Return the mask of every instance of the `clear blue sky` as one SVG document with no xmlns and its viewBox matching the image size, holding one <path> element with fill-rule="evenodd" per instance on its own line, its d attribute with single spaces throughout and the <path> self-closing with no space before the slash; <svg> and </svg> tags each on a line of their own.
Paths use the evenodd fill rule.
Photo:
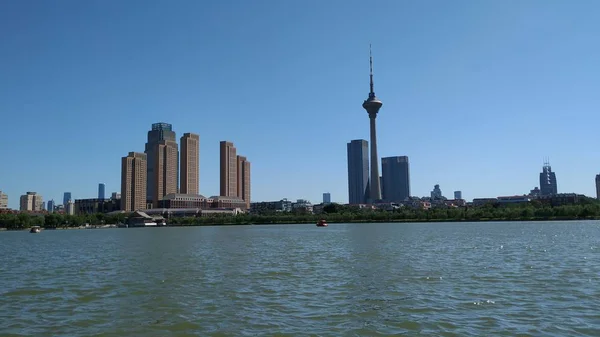
<svg viewBox="0 0 600 337">
<path fill-rule="evenodd" d="M 346 143 L 352 139 L 368 138 L 368 116 L 361 106 L 368 93 L 368 45 L 372 42 L 375 61 L 375 91 L 384 104 L 378 118 L 379 156 L 409 155 L 412 195 L 426 196 L 437 182 L 446 196 L 461 189 L 465 198 L 522 194 L 537 185 L 544 156 L 548 156 L 557 175 L 559 192 L 576 192 L 594 196 L 594 177 L 600 170 L 598 131 L 600 123 L 600 20 L 600 2 L 595 0 L 387 1 L 330 0 L 282 1 L 141 1 L 8 0 L 0 2 L 0 189 L 9 195 L 9 205 L 17 209 L 19 196 L 30 190 L 61 203 L 63 191 L 72 191 L 74 198 L 96 197 L 98 182 L 106 183 L 107 193 L 120 190 L 120 158 L 130 151 L 143 151 L 147 132 L 153 122 L 171 122 L 178 136 L 191 131 L 201 135 L 200 191 L 206 196 L 218 194 L 219 140 L 230 140 L 252 163 L 252 200 L 304 198 L 320 202 L 322 192 L 331 192 L 333 201 L 347 202 Z"/>
</svg>

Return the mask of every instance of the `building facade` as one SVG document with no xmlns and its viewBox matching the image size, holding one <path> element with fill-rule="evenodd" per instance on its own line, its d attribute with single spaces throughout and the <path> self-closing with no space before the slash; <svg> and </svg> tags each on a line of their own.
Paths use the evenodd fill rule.
<svg viewBox="0 0 600 337">
<path fill-rule="evenodd" d="M 172 193 L 177 193 L 178 189 L 178 158 L 179 156 L 177 143 L 169 140 L 163 140 L 156 143 L 154 154 L 155 154 L 153 175 L 152 179 L 154 188 L 152 199 L 151 198 L 153 207 L 158 207 L 158 203 L 166 195 Z"/>
<path fill-rule="evenodd" d="M 237 153 L 233 143 L 226 141 L 220 141 L 220 195 L 223 196 L 237 197 L 238 192 L 237 185 Z"/>
<path fill-rule="evenodd" d="M 181 160 L 180 167 L 181 171 L 180 178 L 180 186 L 179 193 L 184 194 L 199 194 L 199 135 L 191 133 L 184 133 L 180 140 L 181 154 Z"/>
<path fill-rule="evenodd" d="M 74 210 L 75 214 L 86 214 L 107 213 L 120 210 L 120 201 L 111 199 L 98 198 L 96 199 L 76 199 L 74 202 Z"/>
<path fill-rule="evenodd" d="M 157 160 L 159 148 L 158 146 L 161 141 L 169 141 L 176 144 L 176 134 L 172 129 L 172 125 L 170 124 L 161 122 L 152 124 L 151 129 L 148 133 L 147 137 L 147 141 L 145 145 L 145 152 L 147 160 L 146 187 L 147 199 L 153 200 L 157 192 L 156 184 L 158 180 L 157 175 L 158 175 L 156 162 Z M 178 176 L 180 170 L 176 169 L 176 176 Z M 178 162 L 178 157 L 176 161 Z M 178 177 L 176 179 L 178 182 Z"/>
<path fill-rule="evenodd" d="M 237 196 L 246 202 L 246 210 L 250 207 L 251 196 L 250 194 L 251 190 L 250 171 L 250 163 L 245 156 L 241 156 L 237 155 L 237 164 L 236 168 L 237 172 Z"/>
<path fill-rule="evenodd" d="M 26 192 L 26 194 L 20 197 L 20 211 L 42 211 L 43 197 L 35 192 Z"/>
<path fill-rule="evenodd" d="M 540 196 L 548 196 L 557 194 L 557 182 L 555 172 L 553 172 L 549 163 L 545 161 L 543 168 L 542 172 L 541 172 L 539 177 L 540 187 Z"/>
<path fill-rule="evenodd" d="M 386 157 L 381 159 L 382 163 L 382 176 L 384 196 L 385 196 L 384 200 L 387 202 L 394 202 L 398 203 L 407 200 L 410 196 L 410 186 L 409 163 L 408 156 L 395 156 L 393 157 Z"/>
<path fill-rule="evenodd" d="M 63 206 L 65 206 L 66 208 L 66 206 L 68 202 L 68 201 L 72 199 L 72 196 L 71 192 L 64 192 L 63 197 Z"/>
<path fill-rule="evenodd" d="M 143 153 L 130 152 L 127 157 L 122 157 L 121 184 L 121 210 L 128 211 L 128 212 L 146 208 L 146 202 L 147 192 L 146 188 L 147 180 L 147 155 Z"/>
<path fill-rule="evenodd" d="M 464 199 L 462 197 L 462 192 L 460 191 L 454 191 L 454 199 L 456 200 L 460 200 Z"/>
<path fill-rule="evenodd" d="M 208 201 L 209 199 L 202 195 L 196 194 L 192 194 L 175 193 L 166 195 L 159 203 L 159 208 L 188 208 L 203 209 L 210 208 L 211 206 Z"/>
<path fill-rule="evenodd" d="M 251 212 L 253 213 L 260 214 L 274 212 L 291 212 L 292 208 L 292 202 L 289 200 L 284 198 L 284 199 L 278 201 L 274 201 L 256 202 L 251 204 Z"/>
<path fill-rule="evenodd" d="M 331 202 L 331 197 L 330 193 L 326 192 L 327 193 L 323 193 L 323 201 L 322 201 L 324 205 L 330 204 Z"/>
<path fill-rule="evenodd" d="M 431 195 L 431 199 L 442 199 L 443 197 L 442 192 L 440 188 L 439 184 L 436 184 L 431 192 L 430 197 Z"/>
<path fill-rule="evenodd" d="M 347 146 L 348 176 L 349 204 L 365 204 L 369 198 L 369 155 L 368 142 L 365 140 L 352 140 Z"/>
<path fill-rule="evenodd" d="M 54 200 L 52 199 L 47 202 L 47 210 L 49 213 L 53 213 L 55 210 L 55 205 L 56 207 Z"/>
<path fill-rule="evenodd" d="M 8 195 L 0 191 L 0 209 L 8 209 Z"/>
<path fill-rule="evenodd" d="M 98 199 L 105 199 L 105 184 L 103 183 L 99 183 L 98 188 Z"/>
</svg>

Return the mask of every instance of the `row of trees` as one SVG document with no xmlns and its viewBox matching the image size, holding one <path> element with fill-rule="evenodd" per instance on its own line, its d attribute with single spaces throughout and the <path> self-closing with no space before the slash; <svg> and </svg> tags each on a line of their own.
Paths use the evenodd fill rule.
<svg viewBox="0 0 600 337">
<path fill-rule="evenodd" d="M 230 215 L 217 215 L 205 217 L 186 217 L 180 218 L 174 217 L 167 220 L 167 224 L 184 226 L 197 225 L 243 224 L 274 224 L 297 223 L 313 223 L 324 217 L 329 223 L 343 222 L 442 221 L 476 221 L 499 220 L 560 220 L 583 219 L 600 219 L 600 202 L 589 199 L 582 203 L 574 205 L 564 205 L 552 207 L 535 202 L 515 205 L 487 205 L 479 207 L 437 208 L 426 210 L 407 208 L 401 208 L 393 211 L 373 210 L 367 210 L 345 205 L 333 204 L 325 206 L 323 214 L 281 213 L 275 213 L 254 215 L 250 214 Z M 0 214 L 0 227 L 10 229 L 21 229 L 36 225 L 46 228 L 71 227 L 77 227 L 87 224 L 93 225 L 114 224 L 126 221 L 126 214 L 111 215 L 103 214 L 79 215 L 74 216 L 59 214 L 51 214 L 41 215 L 21 213 L 19 214 Z"/>
</svg>

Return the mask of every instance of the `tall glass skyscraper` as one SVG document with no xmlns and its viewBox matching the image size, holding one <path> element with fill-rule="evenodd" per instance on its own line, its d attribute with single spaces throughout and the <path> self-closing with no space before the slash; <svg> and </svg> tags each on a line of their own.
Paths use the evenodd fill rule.
<svg viewBox="0 0 600 337">
<path fill-rule="evenodd" d="M 105 184 L 103 183 L 99 183 L 98 188 L 98 199 L 102 199 L 101 200 L 105 199 Z"/>
<path fill-rule="evenodd" d="M 65 206 L 67 205 L 69 200 L 72 200 L 72 197 L 71 192 L 64 192 L 63 199 L 63 206 Z"/>
<path fill-rule="evenodd" d="M 384 196 L 385 202 L 401 202 L 410 197 L 410 186 L 409 163 L 408 156 L 395 156 L 393 157 L 386 157 L 381 159 L 382 163 L 382 177 Z"/>
<path fill-rule="evenodd" d="M 369 198 L 369 155 L 368 142 L 365 140 L 353 140 L 347 144 L 348 170 L 348 178 L 349 200 L 349 204 L 365 204 Z"/>
</svg>

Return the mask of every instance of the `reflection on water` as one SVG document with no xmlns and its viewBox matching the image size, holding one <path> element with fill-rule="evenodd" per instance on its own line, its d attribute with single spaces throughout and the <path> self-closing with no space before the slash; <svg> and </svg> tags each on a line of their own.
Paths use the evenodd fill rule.
<svg viewBox="0 0 600 337">
<path fill-rule="evenodd" d="M 600 222 L 538 223 L 332 224 L 326 228 L 307 225 L 44 231 L 38 235 L 21 232 L 0 232 L 0 335 L 53 336 L 57 335 L 116 336 L 177 336 L 276 335 L 381 336 L 395 334 L 449 336 L 579 335 L 600 336 Z"/>
</svg>

